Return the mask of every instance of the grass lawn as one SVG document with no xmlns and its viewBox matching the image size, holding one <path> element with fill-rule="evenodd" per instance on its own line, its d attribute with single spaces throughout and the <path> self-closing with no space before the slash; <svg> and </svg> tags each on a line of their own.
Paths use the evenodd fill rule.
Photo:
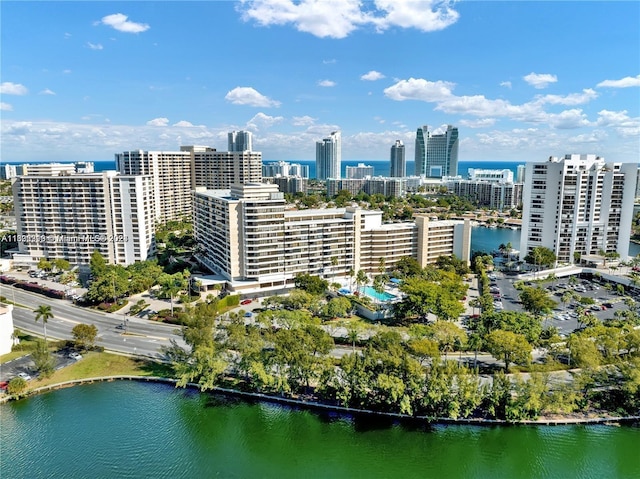
<svg viewBox="0 0 640 479">
<path fill-rule="evenodd" d="M 82 355 L 84 357 L 76 363 L 54 372 L 50 377 L 40 380 L 37 379 L 29 382 L 30 388 L 36 388 L 62 382 L 79 379 L 94 377 L 120 375 L 155 376 L 171 377 L 172 368 L 168 365 L 145 360 L 112 354 L 110 353 L 89 352 Z"/>
</svg>

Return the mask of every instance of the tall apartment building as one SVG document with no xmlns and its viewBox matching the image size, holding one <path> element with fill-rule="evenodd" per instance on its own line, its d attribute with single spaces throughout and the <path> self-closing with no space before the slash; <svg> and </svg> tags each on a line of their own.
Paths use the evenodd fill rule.
<svg viewBox="0 0 640 479">
<path fill-rule="evenodd" d="M 35 263 L 41 258 L 53 259 L 62 258 L 73 264 L 88 264 L 93 250 L 98 250 L 109 263 L 126 265 L 146 259 L 155 253 L 154 231 L 155 213 L 153 177 L 146 175 L 120 175 L 114 171 L 86 174 L 76 174 L 73 165 L 66 165 L 66 170 L 57 165 L 50 165 L 48 172 L 46 165 L 40 165 L 37 174 L 32 173 L 14 178 L 12 185 L 16 215 L 19 253 L 13 258 L 18 263 Z"/>
<path fill-rule="evenodd" d="M 525 165 L 518 165 L 517 167 L 516 180 L 517 183 L 524 183 L 525 181 L 526 167 Z"/>
<path fill-rule="evenodd" d="M 401 140 L 396 140 L 395 144 L 391 147 L 390 156 L 390 177 L 406 177 L 406 167 L 405 146 Z"/>
<path fill-rule="evenodd" d="M 297 176 L 279 176 L 268 179 L 263 179 L 267 182 L 272 183 L 278 185 L 280 192 L 285 193 L 289 193 L 293 194 L 298 193 L 306 193 L 308 189 L 308 179 Z"/>
<path fill-rule="evenodd" d="M 509 169 L 479 169 L 469 168 L 469 180 L 474 181 L 483 181 L 501 183 L 514 183 L 514 177 L 513 172 Z"/>
<path fill-rule="evenodd" d="M 426 125 L 417 129 L 415 145 L 415 175 L 433 178 L 440 178 L 450 176 L 456 176 L 458 167 L 458 128 L 448 125 L 445 133 L 441 134 L 431 134 Z"/>
<path fill-rule="evenodd" d="M 470 226 L 468 221 L 431 221 L 422 217 L 413 222 L 387 225 L 382 223 L 382 211 L 367 211 L 357 208 L 343 208 L 308 210 L 286 210 L 283 195 L 275 185 L 261 184 L 232 185 L 231 190 L 198 191 L 194 192 L 194 229 L 196 240 L 200 246 L 199 261 L 209 269 L 224 276 L 234 290 L 290 287 L 298 273 L 308 273 L 329 278 L 347 276 L 351 269 L 375 272 L 383 257 L 389 270 L 403 256 L 413 256 L 423 265 L 436 261 L 438 256 L 455 254 L 468 262 L 470 250 Z"/>
<path fill-rule="evenodd" d="M 535 247 L 542 246 L 553 250 L 559 263 L 572 263 L 577 255 L 598 255 L 600 251 L 620 253 L 621 258 L 628 258 L 629 243 L 638 165 L 630 163 L 605 163 L 605 159 L 592 155 L 573 155 L 562 158 L 550 157 L 547 162 L 527 163 L 523 199 L 523 217 L 520 249 L 522 258 Z"/>
<path fill-rule="evenodd" d="M 248 131 L 233 131 L 228 133 L 228 152 L 235 152 L 252 151 L 252 133 Z"/>
<path fill-rule="evenodd" d="M 9 180 L 17 176 L 18 174 L 16 165 L 4 164 L 0 169 L 0 179 L 5 180 Z"/>
<path fill-rule="evenodd" d="M 116 168 L 122 175 L 148 175 L 152 176 L 154 210 L 157 222 L 165 223 L 171 220 L 176 220 L 186 217 L 190 217 L 192 212 L 191 203 L 191 191 L 193 187 L 192 178 L 192 160 L 190 151 L 152 151 L 134 150 L 121 153 L 115 155 Z"/>
<path fill-rule="evenodd" d="M 297 176 L 303 178 L 309 178 L 309 166 L 296 163 L 291 163 L 283 161 L 276 162 L 271 162 L 262 165 L 262 173 L 263 177 L 290 176 Z"/>
<path fill-rule="evenodd" d="M 346 170 L 345 175 L 347 179 L 363 179 L 374 175 L 374 167 L 369 165 L 365 165 L 364 163 L 358 163 L 358 166 L 346 166 Z"/>
<path fill-rule="evenodd" d="M 341 175 L 341 131 L 334 131 L 326 138 L 316 143 L 316 178 L 319 180 L 325 180 L 328 178 L 340 179 Z"/>
<path fill-rule="evenodd" d="M 203 187 L 209 189 L 228 189 L 233 184 L 260 182 L 262 178 L 262 153 L 255 151 L 233 151 L 223 152 L 207 147 L 181 147 L 186 151 L 190 151 L 192 162 L 190 172 L 192 176 L 189 183 L 197 187 Z"/>
<path fill-rule="evenodd" d="M 493 181 L 473 180 L 464 180 L 458 177 L 456 178 L 449 178 L 444 181 L 448 191 L 458 196 L 466 198 L 480 206 L 485 206 L 492 209 L 499 210 L 511 209 L 519 207 L 522 203 L 523 184 L 517 183 L 507 183 Z"/>
</svg>

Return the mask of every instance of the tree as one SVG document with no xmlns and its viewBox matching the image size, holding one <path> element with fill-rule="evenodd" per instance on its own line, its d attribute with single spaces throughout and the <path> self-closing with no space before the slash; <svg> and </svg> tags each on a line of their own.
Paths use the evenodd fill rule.
<svg viewBox="0 0 640 479">
<path fill-rule="evenodd" d="M 509 331 L 496 330 L 486 335 L 485 340 L 486 349 L 497 359 L 502 359 L 505 363 L 505 370 L 507 373 L 512 362 L 519 364 L 529 364 L 532 348 L 523 335 L 514 333 Z"/>
<path fill-rule="evenodd" d="M 127 271 L 121 266 L 115 266 L 107 265 L 99 276 L 94 274 L 94 279 L 88 289 L 86 296 L 89 300 L 96 303 L 112 301 L 116 303 L 118 298 L 127 294 L 129 284 Z"/>
<path fill-rule="evenodd" d="M 329 319 L 339 317 L 345 317 L 351 308 L 351 301 L 344 297 L 337 297 L 332 299 L 323 307 L 323 315 Z"/>
<path fill-rule="evenodd" d="M 46 324 L 48 320 L 53 318 L 54 316 L 52 312 L 51 306 L 45 305 L 41 305 L 34 310 L 35 314 L 35 322 L 42 320 L 43 324 L 44 338 L 46 343 L 47 339 Z"/>
<path fill-rule="evenodd" d="M 53 261 L 53 266 L 57 271 L 61 272 L 68 271 L 71 267 L 70 263 L 66 259 L 60 258 L 58 258 Z"/>
<path fill-rule="evenodd" d="M 27 388 L 28 384 L 26 380 L 20 377 L 16 377 L 11 379 L 8 383 L 7 388 L 7 393 L 12 396 L 17 397 L 21 395 Z"/>
<path fill-rule="evenodd" d="M 325 294 L 328 288 L 328 282 L 320 278 L 321 277 L 311 275 L 307 273 L 296 275 L 294 282 L 296 287 L 309 293 L 314 295 L 318 295 Z"/>
<path fill-rule="evenodd" d="M 369 279 L 365 271 L 360 269 L 357 273 L 356 278 L 356 282 L 358 289 L 359 293 L 360 291 L 360 287 L 364 285 L 365 286 L 369 283 Z"/>
<path fill-rule="evenodd" d="M 96 278 L 103 275 L 107 270 L 108 265 L 107 265 L 106 261 L 102 255 L 99 250 L 95 249 L 93 252 L 90 259 L 90 266 L 91 274 Z"/>
<path fill-rule="evenodd" d="M 82 323 L 77 325 L 72 329 L 72 333 L 75 343 L 76 347 L 81 349 L 86 350 L 90 349 L 94 347 L 98 332 L 98 328 L 94 325 L 84 324 Z"/>
<path fill-rule="evenodd" d="M 53 265 L 50 261 L 45 258 L 40 258 L 37 265 L 39 269 L 40 269 L 47 272 L 52 270 L 53 266 Z"/>
<path fill-rule="evenodd" d="M 552 266 L 556 260 L 556 256 L 554 252 L 550 249 L 542 246 L 538 246 L 533 248 L 525 257 L 524 259 L 527 263 L 536 265 L 538 267 L 545 267 Z"/>
<path fill-rule="evenodd" d="M 568 338 L 569 366 L 574 365 L 579 368 L 594 368 L 600 365 L 602 360 L 602 356 L 598 350 L 596 343 L 590 338 L 582 334 L 573 334 Z"/>
<path fill-rule="evenodd" d="M 525 287 L 520 293 L 520 299 L 525 310 L 537 316 L 541 316 L 550 313 L 557 303 L 552 299 L 550 297 L 546 291 L 538 287 Z"/>
<path fill-rule="evenodd" d="M 466 343 L 467 339 L 467 335 L 460 327 L 453 323 L 446 321 L 439 320 L 427 327 L 427 337 L 431 339 L 437 343 L 439 350 L 445 354 L 445 359 L 447 359 L 447 353 L 454 350 L 454 347 L 462 348 Z"/>
<path fill-rule="evenodd" d="M 31 357 L 34 363 L 36 371 L 38 371 L 42 377 L 47 377 L 53 373 L 55 365 L 55 358 L 50 353 L 46 341 L 39 339 L 36 342 L 35 348 L 32 350 Z"/>
<path fill-rule="evenodd" d="M 187 281 L 183 273 L 178 272 L 171 275 L 166 273 L 161 274 L 158 279 L 158 283 L 161 288 L 161 294 L 170 298 L 171 315 L 173 316 L 174 310 L 174 298 L 187 287 Z"/>
</svg>

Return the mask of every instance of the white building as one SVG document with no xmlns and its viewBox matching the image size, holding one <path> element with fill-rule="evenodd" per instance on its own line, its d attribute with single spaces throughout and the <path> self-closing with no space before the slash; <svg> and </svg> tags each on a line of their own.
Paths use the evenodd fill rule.
<svg viewBox="0 0 640 479">
<path fill-rule="evenodd" d="M 513 183 L 514 181 L 513 172 L 509 169 L 479 169 L 469 168 L 469 180 L 474 181 L 483 181 L 501 183 Z"/>
<path fill-rule="evenodd" d="M 263 177 L 273 177 L 280 176 L 284 177 L 289 176 L 296 176 L 304 178 L 309 178 L 309 166 L 296 163 L 291 163 L 283 161 L 276 162 L 264 163 L 262 166 L 262 173 Z"/>
<path fill-rule="evenodd" d="M 148 175 L 152 176 L 154 210 L 157 222 L 165 223 L 171 220 L 177 220 L 191 216 L 191 191 L 193 187 L 191 171 L 191 164 L 192 160 L 190 151 L 151 151 L 135 150 L 121 153 L 115 155 L 116 168 L 122 175 Z"/>
<path fill-rule="evenodd" d="M 523 215 L 520 250 L 522 259 L 535 247 L 542 246 L 552 250 L 560 263 L 573 263 L 578 255 L 598 255 L 600 251 L 620 253 L 621 258 L 628 258 L 629 244 L 638 164 L 626 163 L 605 163 L 605 160 L 595 155 L 573 155 L 562 158 L 550 157 L 547 162 L 528 163 L 526 167 L 526 179 L 523 195 Z"/>
<path fill-rule="evenodd" d="M 325 180 L 328 178 L 333 178 L 337 179 L 341 178 L 341 131 L 333 131 L 328 138 L 324 138 L 322 141 L 316 142 L 316 178 L 319 180 Z"/>
<path fill-rule="evenodd" d="M 181 147 L 185 150 L 191 149 L 192 163 L 191 171 L 192 177 L 191 182 L 195 188 L 202 187 L 209 189 L 228 189 L 233 184 L 262 181 L 262 153 L 255 151 L 231 151 L 225 152 L 217 151 L 213 148 L 203 147 Z"/>
<path fill-rule="evenodd" d="M 406 177 L 406 163 L 405 146 L 401 140 L 396 140 L 395 144 L 391 147 L 390 156 L 390 177 Z"/>
<path fill-rule="evenodd" d="M 235 152 L 252 151 L 252 133 L 249 131 L 233 131 L 228 134 L 228 152 Z"/>
<path fill-rule="evenodd" d="M 363 163 L 358 163 L 358 166 L 346 166 L 346 170 L 345 175 L 347 179 L 363 179 L 374 175 L 374 167 L 370 165 L 366 165 Z"/>
<path fill-rule="evenodd" d="M 75 174 L 73 165 L 66 165 L 66 170 L 54 164 L 46 175 L 46 165 L 40 165 L 37 175 L 31 174 L 14 178 L 12 185 L 16 216 L 19 256 L 34 264 L 41 258 L 52 259 L 63 258 L 74 264 L 88 264 L 93 250 L 98 250 L 108 262 L 126 265 L 146 259 L 155 253 L 154 226 L 156 218 L 153 199 L 153 178 L 148 175 L 130 176 L 111 171 L 89 174 Z"/>
<path fill-rule="evenodd" d="M 231 190 L 198 191 L 194 192 L 194 231 L 200 252 L 198 258 L 203 265 L 226 278 L 233 290 L 249 290 L 291 287 L 297 274 L 307 273 L 328 278 L 347 276 L 350 270 L 376 272 L 381 258 L 385 258 L 387 269 L 391 270 L 399 259 L 406 256 L 414 257 L 422 266 L 436 261 L 438 256 L 455 254 L 468 262 L 470 251 L 470 226 L 468 221 L 431 221 L 421 216 L 416 221 L 389 225 L 382 224 L 382 211 L 366 211 L 355 207 L 307 210 L 286 210 L 283 195 L 275 185 L 257 184 L 232 185 Z"/>
<path fill-rule="evenodd" d="M 14 331 L 13 316 L 12 318 L 13 305 L 7 305 L 0 302 L 0 356 L 11 352 L 14 341 L 13 337 Z"/>
</svg>

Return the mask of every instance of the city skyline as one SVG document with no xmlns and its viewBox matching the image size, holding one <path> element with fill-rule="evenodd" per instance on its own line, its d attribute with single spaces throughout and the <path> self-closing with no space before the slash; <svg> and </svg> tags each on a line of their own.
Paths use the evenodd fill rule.
<svg viewBox="0 0 640 479">
<path fill-rule="evenodd" d="M 408 145 L 406 155 L 412 159 L 416 127 L 428 124 L 437 135 L 450 123 L 460 129 L 459 161 L 543 161 L 556 151 L 597 154 L 610 161 L 637 162 L 640 148 L 640 33 L 636 27 L 640 6 L 637 2 L 446 2 L 301 2 L 260 0 L 240 2 L 40 3 L 2 2 L 1 162 L 108 160 L 116 152 L 135 149 L 176 151 L 182 145 L 203 144 L 224 150 L 230 130 L 251 131 L 254 149 L 270 161 L 314 159 L 314 145 L 331 131 L 342 130 L 343 160 L 379 161 L 388 159 L 390 146 L 398 139 Z M 429 62 L 416 61 L 416 51 L 428 52 Z M 235 68 L 239 51 L 244 51 L 242 69 Z"/>
</svg>

